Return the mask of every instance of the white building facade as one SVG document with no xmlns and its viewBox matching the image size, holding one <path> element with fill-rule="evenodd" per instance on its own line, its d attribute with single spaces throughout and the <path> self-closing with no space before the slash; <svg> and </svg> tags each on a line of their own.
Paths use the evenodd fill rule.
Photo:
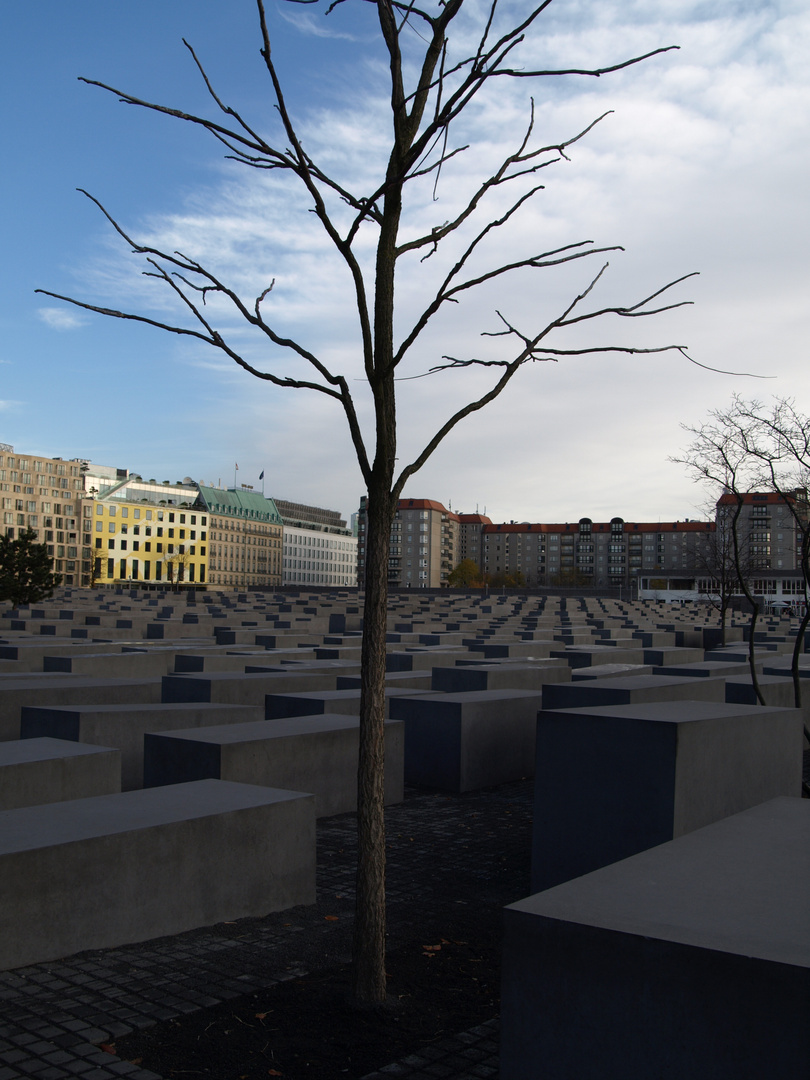
<svg viewBox="0 0 810 1080">
<path fill-rule="evenodd" d="M 357 540 L 338 512 L 279 499 L 273 499 L 283 521 L 282 585 L 353 588 L 357 587 Z"/>
</svg>

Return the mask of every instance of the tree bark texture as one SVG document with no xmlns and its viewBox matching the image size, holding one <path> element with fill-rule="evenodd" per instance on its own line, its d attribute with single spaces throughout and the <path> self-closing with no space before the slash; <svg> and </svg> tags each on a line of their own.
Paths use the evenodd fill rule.
<svg viewBox="0 0 810 1080">
<path fill-rule="evenodd" d="M 356 884 L 357 889 L 353 955 L 353 995 L 360 1004 L 382 1003 L 386 995 L 385 958 L 385 831 L 384 808 L 384 744 L 388 569 L 388 545 L 392 516 L 389 488 L 383 484 L 380 491 L 369 490 L 366 541 L 366 573 L 361 672 L 360 741 L 358 776 L 358 860 Z"/>
</svg>

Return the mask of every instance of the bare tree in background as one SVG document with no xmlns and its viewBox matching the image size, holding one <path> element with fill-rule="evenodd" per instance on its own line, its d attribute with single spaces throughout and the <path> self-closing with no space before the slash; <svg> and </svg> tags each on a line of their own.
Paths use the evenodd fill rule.
<svg viewBox="0 0 810 1080">
<path fill-rule="evenodd" d="M 756 399 L 749 401 L 735 395 L 727 415 L 727 423 L 745 434 L 745 443 L 749 453 L 759 469 L 758 486 L 778 494 L 790 515 L 795 537 L 798 566 L 802 573 L 805 608 L 794 643 L 791 668 L 794 687 L 794 701 L 797 708 L 801 708 L 802 698 L 799 662 L 810 617 L 808 594 L 810 587 L 810 518 L 808 514 L 808 488 L 810 484 L 810 418 L 798 411 L 793 400 L 778 398 L 769 407 Z"/>
<path fill-rule="evenodd" d="M 226 147 L 229 157 L 244 165 L 289 175 L 331 243 L 333 255 L 350 282 L 357 315 L 357 353 L 373 403 L 374 425 L 364 433 L 348 378 L 300 339 L 287 336 L 270 313 L 272 281 L 257 297 L 248 300 L 192 256 L 140 244 L 93 198 L 123 240 L 147 261 L 147 271 L 173 293 L 186 315 L 180 323 L 111 309 L 63 296 L 58 298 L 104 315 L 141 322 L 209 344 L 254 376 L 282 389 L 304 389 L 331 399 L 343 410 L 368 494 L 358 793 L 358 862 L 353 984 L 356 1000 L 375 1004 L 385 999 L 385 846 L 383 792 L 385 654 L 389 531 L 403 487 L 460 421 L 494 400 L 522 368 L 533 362 L 596 354 L 658 353 L 683 346 L 640 348 L 609 344 L 567 348 L 560 333 L 611 316 L 632 320 L 680 306 L 661 298 L 683 277 L 625 305 L 595 306 L 590 298 L 607 265 L 588 275 L 582 288 L 549 320 L 525 327 L 498 311 L 496 357 L 444 356 L 416 371 L 405 364 L 439 312 L 474 298 L 481 287 L 519 272 L 539 271 L 615 251 L 584 240 L 487 263 L 486 246 L 541 190 L 538 173 L 567 153 L 602 117 L 562 142 L 543 146 L 536 136 L 534 105 L 527 100 L 527 123 L 510 153 L 494 165 L 480 154 L 481 179 L 469 199 L 448 221 L 423 221 L 421 230 L 401 229 L 404 208 L 422 184 L 444 183 L 459 155 L 475 151 L 451 142 L 451 125 L 467 108 L 503 83 L 522 78 L 532 84 L 554 75 L 601 76 L 668 50 L 660 49 L 603 67 L 536 70 L 520 48 L 552 0 L 528 8 L 519 23 L 506 25 L 494 0 L 483 12 L 474 45 L 453 47 L 455 40 L 469 41 L 468 33 L 452 37 L 465 0 L 430 0 L 419 8 L 396 0 L 372 0 L 390 79 L 389 148 L 384 172 L 363 192 L 322 166 L 300 141 L 301 123 L 288 106 L 274 60 L 264 2 L 257 0 L 263 57 L 272 107 L 261 120 L 276 129 L 268 135 L 225 103 L 215 91 L 194 51 L 190 51 L 218 111 L 210 119 L 149 102 L 89 79 L 126 102 L 200 126 Z M 471 370 L 491 372 L 490 388 L 462 400 L 417 454 L 397 473 L 397 380 L 409 375 Z M 395 275 L 404 275 L 410 261 L 418 283 L 427 278 L 412 261 L 447 256 L 446 273 L 424 298 L 422 310 L 401 333 L 395 334 Z M 257 366 L 242 349 L 239 338 L 219 331 L 205 302 L 214 298 L 227 304 L 251 326 L 268 351 L 266 365 Z M 373 271 L 365 271 L 357 239 L 371 228 L 377 231 Z M 309 368 L 302 379 L 284 367 L 285 357 Z M 272 234 L 275 221 L 259 221 L 256 233 Z M 509 196 L 497 211 L 486 206 L 502 196 Z"/>
<path fill-rule="evenodd" d="M 707 482 L 723 493 L 719 503 L 716 523 L 719 536 L 716 542 L 721 554 L 730 558 L 732 575 L 749 605 L 751 613 L 748 644 L 749 668 L 755 694 L 760 705 L 766 704 L 759 682 L 756 669 L 755 632 L 761 606 L 753 593 L 750 577 L 752 570 L 757 568 L 757 561 L 753 559 L 748 536 L 743 534 L 741 519 L 745 495 L 755 489 L 758 475 L 757 466 L 749 451 L 748 430 L 739 428 L 721 409 L 709 413 L 709 421 L 696 427 L 682 425 L 684 430 L 693 436 L 693 440 L 682 456 L 671 459 L 686 466 L 695 480 Z M 727 575 L 729 571 L 726 566 L 721 572 Z"/>
<path fill-rule="evenodd" d="M 688 568 L 709 580 L 709 588 L 703 595 L 709 604 L 717 611 L 720 618 L 721 644 L 725 647 L 728 613 L 733 597 L 739 588 L 732 538 L 728 529 L 718 528 L 715 521 L 711 528 L 700 534 L 694 549 L 689 557 Z M 705 508 L 704 516 L 713 518 L 717 517 L 717 508 L 713 503 Z"/>
</svg>

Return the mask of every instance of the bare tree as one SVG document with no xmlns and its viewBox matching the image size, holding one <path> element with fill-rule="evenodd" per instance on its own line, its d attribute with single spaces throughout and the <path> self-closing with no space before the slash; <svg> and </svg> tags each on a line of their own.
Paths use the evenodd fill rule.
<svg viewBox="0 0 810 1080">
<path fill-rule="evenodd" d="M 768 406 L 757 400 L 748 401 L 736 395 L 728 412 L 728 422 L 745 432 L 747 451 L 759 467 L 759 485 L 779 495 L 790 516 L 796 539 L 797 561 L 803 577 L 805 608 L 794 643 L 791 668 L 793 680 L 795 707 L 800 708 L 802 703 L 801 682 L 799 663 L 807 627 L 810 622 L 810 604 L 807 599 L 810 588 L 810 517 L 808 513 L 808 488 L 810 484 L 810 418 L 797 411 L 794 401 L 790 399 L 775 399 L 773 404 Z"/>
<path fill-rule="evenodd" d="M 443 356 L 416 374 L 471 370 L 491 372 L 491 386 L 453 411 L 411 460 L 397 473 L 397 384 L 423 335 L 439 313 L 474 297 L 481 287 L 519 272 L 541 270 L 604 255 L 616 249 L 578 240 L 553 250 L 537 251 L 479 268 L 487 246 L 541 190 L 538 173 L 570 151 L 603 117 L 563 141 L 544 146 L 536 137 L 534 104 L 527 101 L 527 123 L 513 150 L 493 167 L 489 161 L 468 201 L 448 220 L 435 224 L 425 221 L 421 232 L 402 229 L 403 210 L 421 183 L 435 184 L 469 147 L 451 144 L 451 126 L 474 103 L 499 85 L 519 79 L 535 83 L 554 75 L 602 76 L 668 50 L 663 48 L 602 67 L 538 69 L 521 57 L 521 46 L 552 0 L 535 3 L 517 23 L 506 24 L 495 0 L 486 7 L 471 48 L 468 25 L 455 36 L 465 0 L 431 0 L 418 8 L 400 0 L 373 0 L 390 81 L 390 143 L 384 173 L 363 192 L 326 170 L 301 142 L 301 125 L 288 106 L 274 59 L 264 1 L 257 0 L 262 49 L 277 130 L 268 138 L 215 92 L 197 55 L 188 48 L 219 113 L 207 118 L 156 104 L 88 79 L 128 103 L 199 126 L 225 146 L 229 157 L 249 167 L 285 174 L 298 183 L 302 199 L 321 225 L 350 284 L 357 315 L 357 349 L 373 404 L 373 429 L 364 433 L 348 378 L 302 340 L 287 337 L 266 310 L 273 283 L 249 301 L 195 257 L 142 244 L 130 236 L 107 209 L 89 195 L 132 251 L 146 258 L 147 273 L 166 285 L 186 312 L 186 320 L 174 323 L 143 314 L 113 310 L 62 295 L 57 298 L 115 318 L 133 320 L 212 345 L 253 376 L 282 389 L 304 389 L 330 398 L 343 410 L 368 494 L 358 797 L 358 864 L 353 983 L 356 1000 L 374 1003 L 385 999 L 384 943 L 385 937 L 383 766 L 384 683 L 389 531 L 402 489 L 459 422 L 494 400 L 522 368 L 531 363 L 592 354 L 657 353 L 684 346 L 640 348 L 617 344 L 576 347 L 557 342 L 562 332 L 613 316 L 630 321 L 680 306 L 664 296 L 682 277 L 626 305 L 592 306 L 591 297 L 607 266 L 602 265 L 552 319 L 527 328 L 498 311 L 497 357 Z M 421 311 L 399 337 L 395 332 L 395 279 L 415 255 L 423 260 L 445 253 L 447 240 L 454 247 L 437 288 L 427 294 Z M 252 362 L 239 343 L 218 329 L 205 302 L 212 297 L 230 305 L 268 346 L 267 371 Z M 374 269 L 365 271 L 358 239 L 376 229 Z M 282 367 L 285 356 L 309 370 L 304 378 Z M 485 211 L 494 198 L 506 198 L 506 209 Z"/>
<path fill-rule="evenodd" d="M 739 590 L 738 579 L 730 533 L 727 529 L 717 529 L 716 525 L 697 537 L 697 542 L 689 557 L 688 568 L 696 573 L 708 579 L 708 589 L 702 594 L 710 605 L 719 613 L 722 645 L 726 645 L 726 629 L 728 612 L 734 595 Z M 712 507 L 712 516 L 716 515 L 717 509 Z"/>
<path fill-rule="evenodd" d="M 743 533 L 741 519 L 746 494 L 755 488 L 758 473 L 756 464 L 749 451 L 748 432 L 732 422 L 728 414 L 720 410 L 711 411 L 709 421 L 697 427 L 681 426 L 694 437 L 683 456 L 671 459 L 686 466 L 696 481 L 708 482 L 723 493 L 718 503 L 717 528 L 719 535 L 717 547 L 730 558 L 733 577 L 748 602 L 751 613 L 748 648 L 750 673 L 755 694 L 760 705 L 766 704 L 759 682 L 756 669 L 755 635 L 760 605 L 753 592 L 750 577 L 751 571 L 764 565 L 751 550 L 749 537 Z"/>
<path fill-rule="evenodd" d="M 704 595 L 707 601 L 720 615 L 722 645 L 726 645 L 728 613 L 732 606 L 734 596 L 743 592 L 740 580 L 742 576 L 749 583 L 755 572 L 763 568 L 763 559 L 743 537 L 735 554 L 733 531 L 728 523 L 733 516 L 736 500 L 728 497 L 719 501 L 711 500 L 707 503 L 703 512 L 705 517 L 716 519 L 697 538 L 697 542 L 689 557 L 688 568 L 708 580 L 708 588 Z"/>
</svg>

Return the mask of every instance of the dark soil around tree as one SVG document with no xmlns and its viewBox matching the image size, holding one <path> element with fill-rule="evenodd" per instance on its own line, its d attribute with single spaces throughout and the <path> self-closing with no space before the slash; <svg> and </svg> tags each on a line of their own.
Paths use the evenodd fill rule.
<svg viewBox="0 0 810 1080">
<path fill-rule="evenodd" d="M 214 1077 L 218 1080 L 257 1080 L 280 1075 L 289 1080 L 355 1080 L 424 1048 L 498 1016 L 502 907 L 528 894 L 530 816 L 527 784 L 456 798 L 419 794 L 388 813 L 389 951 L 387 961 L 389 1000 L 382 1010 L 361 1010 L 349 1004 L 351 897 L 339 882 L 354 858 L 345 827 L 319 826 L 319 900 L 315 908 L 295 909 L 297 920 L 291 925 L 285 912 L 267 918 L 301 931 L 280 942 L 277 971 L 268 973 L 268 988 L 175 1018 L 117 1041 L 114 1053 L 168 1078 Z M 297 967 L 307 973 L 292 978 L 279 972 Z"/>
<path fill-rule="evenodd" d="M 291 1080 L 330 1080 L 343 1075 L 355 1080 L 422 1047 L 491 1019 L 498 1011 L 498 971 L 497 936 L 484 929 L 458 925 L 455 930 L 474 931 L 475 943 L 430 937 L 425 948 L 415 942 L 396 950 L 388 959 L 390 1001 L 384 1010 L 358 1010 L 348 1004 L 349 970 L 347 966 L 281 983 L 259 994 L 250 995 L 152 1028 L 116 1044 L 116 1053 L 166 1077 L 194 1076 L 256 1080 L 277 1074 Z"/>
</svg>

